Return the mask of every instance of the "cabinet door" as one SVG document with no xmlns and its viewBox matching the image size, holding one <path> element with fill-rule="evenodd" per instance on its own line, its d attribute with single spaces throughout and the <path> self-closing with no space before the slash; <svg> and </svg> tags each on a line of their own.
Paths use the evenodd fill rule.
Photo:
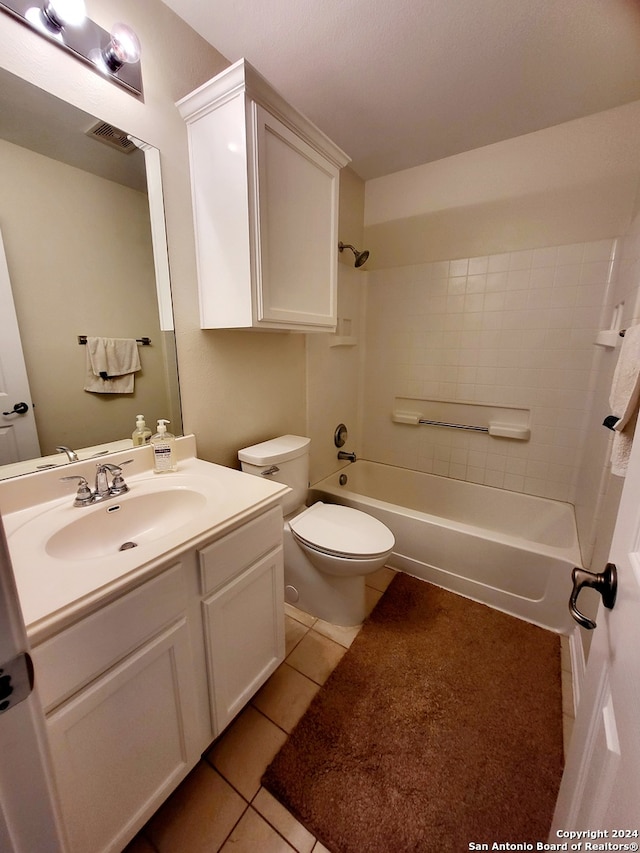
<svg viewBox="0 0 640 853">
<path fill-rule="evenodd" d="M 194 691 L 186 620 L 181 620 L 50 715 L 47 720 L 56 778 L 66 828 L 72 853 L 120 851 L 197 761 L 197 751 L 190 742 L 189 731 L 193 731 Z"/>
<path fill-rule="evenodd" d="M 203 602 L 203 612 L 209 672 L 209 687 L 214 718 L 213 725 L 217 736 L 249 700 L 284 658 L 284 599 L 282 549 L 279 548 L 255 564 L 218 592 Z"/>
<path fill-rule="evenodd" d="M 338 175 L 338 169 L 308 144 L 260 106 L 252 102 L 255 142 L 257 154 L 257 196 L 258 228 L 255 237 L 257 244 L 257 325 L 303 326 L 335 329 L 336 320 Z"/>
</svg>

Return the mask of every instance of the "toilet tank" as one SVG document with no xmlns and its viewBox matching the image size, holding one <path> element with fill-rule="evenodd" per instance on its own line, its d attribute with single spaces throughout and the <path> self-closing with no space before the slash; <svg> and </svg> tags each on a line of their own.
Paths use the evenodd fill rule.
<svg viewBox="0 0 640 853">
<path fill-rule="evenodd" d="M 243 471 L 254 475 L 263 476 L 289 486 L 293 491 L 283 498 L 283 512 L 285 516 L 291 513 L 305 504 L 309 482 L 309 460 L 310 438 L 296 435 L 285 435 L 239 450 L 238 455 Z M 277 468 L 271 474 L 262 474 L 271 468 Z"/>
</svg>

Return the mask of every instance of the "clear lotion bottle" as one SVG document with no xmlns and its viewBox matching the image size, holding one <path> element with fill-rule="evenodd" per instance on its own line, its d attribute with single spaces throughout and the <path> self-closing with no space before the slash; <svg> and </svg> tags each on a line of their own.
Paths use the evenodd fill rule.
<svg viewBox="0 0 640 853">
<path fill-rule="evenodd" d="M 175 447 L 175 436 L 166 430 L 166 425 L 169 421 L 165 419 L 159 419 L 157 425 L 157 433 L 152 436 L 150 440 L 154 454 L 154 473 L 162 473 L 176 471 L 177 465 Z"/>
</svg>

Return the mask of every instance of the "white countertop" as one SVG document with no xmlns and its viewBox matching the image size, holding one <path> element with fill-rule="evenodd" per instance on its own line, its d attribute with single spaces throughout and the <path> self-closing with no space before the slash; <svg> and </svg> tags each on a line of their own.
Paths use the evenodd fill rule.
<svg viewBox="0 0 640 853">
<path fill-rule="evenodd" d="M 73 507 L 76 483 L 60 481 L 61 470 L 47 471 L 0 483 L 0 506 L 27 632 L 34 643 L 87 614 L 130 587 L 136 586 L 161 569 L 174 557 L 199 543 L 217 538 L 271 507 L 277 505 L 288 490 L 287 486 L 195 458 L 194 437 L 178 439 L 179 455 L 178 470 L 157 475 L 152 472 L 152 454 L 150 448 L 137 448 L 108 456 L 109 463 L 117 464 L 133 457 L 135 461 L 124 468 L 123 473 L 130 490 L 126 495 L 86 507 Z M 75 556 L 62 558 L 48 553 L 47 542 L 58 529 L 94 513 L 106 513 L 110 507 L 131 497 L 166 490 L 194 489 L 206 497 L 201 504 L 175 528 L 142 539 L 137 548 L 89 557 Z M 65 465 L 64 474 L 85 476 L 92 485 L 96 460 Z M 97 515 L 96 520 L 108 524 L 108 517 Z"/>
</svg>

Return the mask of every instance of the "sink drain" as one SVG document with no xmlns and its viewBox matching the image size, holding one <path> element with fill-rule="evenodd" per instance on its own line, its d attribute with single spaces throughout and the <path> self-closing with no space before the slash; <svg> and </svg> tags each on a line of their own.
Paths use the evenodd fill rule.
<svg viewBox="0 0 640 853">
<path fill-rule="evenodd" d="M 124 543 L 119 547 L 119 551 L 123 551 L 131 549 L 137 547 L 137 543 L 130 541 L 128 541 Z"/>
</svg>

